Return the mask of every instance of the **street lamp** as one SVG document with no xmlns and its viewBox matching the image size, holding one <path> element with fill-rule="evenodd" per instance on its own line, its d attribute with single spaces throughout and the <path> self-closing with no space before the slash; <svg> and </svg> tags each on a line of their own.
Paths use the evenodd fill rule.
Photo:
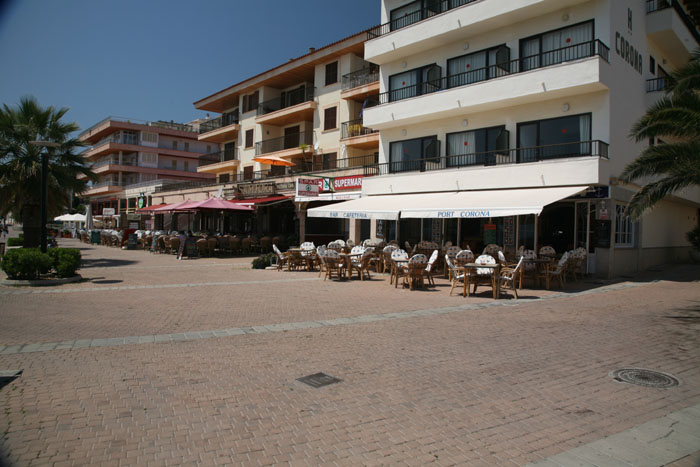
<svg viewBox="0 0 700 467">
<path fill-rule="evenodd" d="M 41 215 L 40 238 L 41 253 L 46 253 L 47 249 L 47 232 L 46 228 L 47 220 L 47 188 L 48 166 L 48 151 L 42 151 L 41 156 L 42 167 L 41 178 Z M 29 144 L 42 148 L 56 148 L 60 146 L 60 144 L 55 142 L 37 140 L 39 141 L 30 141 Z"/>
</svg>

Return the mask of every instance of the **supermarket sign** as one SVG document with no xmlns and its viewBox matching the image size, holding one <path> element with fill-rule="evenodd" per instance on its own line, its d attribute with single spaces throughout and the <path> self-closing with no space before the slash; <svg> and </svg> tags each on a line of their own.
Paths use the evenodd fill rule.
<svg viewBox="0 0 700 467">
<path fill-rule="evenodd" d="M 320 189 L 319 182 L 320 179 L 312 178 L 314 179 L 298 178 L 296 182 L 296 197 L 318 197 Z"/>
<path fill-rule="evenodd" d="M 301 178 L 297 179 L 297 197 L 316 197 L 321 193 L 352 191 L 361 190 L 363 177 L 362 175 L 355 175 L 351 176 L 347 176 L 331 178 Z M 310 186 L 315 184 L 319 190 L 316 191 Z"/>
<path fill-rule="evenodd" d="M 362 188 L 362 184 L 363 176 L 358 175 L 351 176 L 337 177 L 333 179 L 333 183 L 334 191 L 353 190 L 358 190 Z"/>
</svg>

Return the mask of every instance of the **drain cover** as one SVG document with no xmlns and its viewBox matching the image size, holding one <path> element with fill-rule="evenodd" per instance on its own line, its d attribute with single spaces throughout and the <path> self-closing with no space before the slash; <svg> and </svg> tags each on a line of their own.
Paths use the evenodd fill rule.
<svg viewBox="0 0 700 467">
<path fill-rule="evenodd" d="M 616 381 L 648 387 L 662 388 L 677 387 L 680 383 L 678 379 L 671 375 L 647 369 L 639 368 L 627 368 L 613 371 L 610 375 Z"/>
<path fill-rule="evenodd" d="M 318 388 L 343 381 L 332 376 L 320 372 L 318 373 L 299 378 L 296 380 L 313 387 Z"/>
</svg>

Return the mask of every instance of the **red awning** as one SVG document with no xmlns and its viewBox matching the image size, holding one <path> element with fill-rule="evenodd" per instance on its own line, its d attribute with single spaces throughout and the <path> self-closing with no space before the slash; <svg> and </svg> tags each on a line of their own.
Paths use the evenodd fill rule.
<svg viewBox="0 0 700 467">
<path fill-rule="evenodd" d="M 218 198 L 210 198 L 203 201 L 197 201 L 185 204 L 180 206 L 179 209 L 186 210 L 214 209 L 217 210 L 229 210 L 252 211 L 252 207 L 245 205 L 238 204 L 238 203 Z"/>
<path fill-rule="evenodd" d="M 231 200 L 237 203 L 242 205 L 247 206 L 262 204 L 269 202 L 284 200 L 291 198 L 283 195 L 277 195 L 263 198 L 244 199 L 236 200 Z"/>
<path fill-rule="evenodd" d="M 154 205 L 146 207 L 141 208 L 136 210 L 135 213 L 146 213 L 154 211 L 154 210 L 168 205 L 166 204 L 157 204 L 159 205 Z"/>
</svg>

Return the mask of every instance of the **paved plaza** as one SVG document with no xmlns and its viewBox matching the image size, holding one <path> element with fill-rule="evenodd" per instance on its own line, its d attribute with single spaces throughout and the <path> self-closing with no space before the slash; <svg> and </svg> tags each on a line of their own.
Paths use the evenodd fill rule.
<svg viewBox="0 0 700 467">
<path fill-rule="evenodd" d="M 699 465 L 700 454 L 700 267 L 691 265 L 664 266 L 638 276 L 609 281 L 586 279 L 561 290 L 522 290 L 521 299 L 492 300 L 489 288 L 475 296 L 449 295 L 449 282 L 438 278 L 435 287 L 414 291 L 389 286 L 388 276 L 373 274 L 370 281 L 322 281 L 317 273 L 250 270 L 250 258 L 208 258 L 178 261 L 172 256 L 83 244 L 61 239 L 61 246 L 83 249 L 83 282 L 40 288 L 0 287 L 0 371 L 23 369 L 22 375 L 0 389 L 0 465 L 373 465 L 576 466 Z M 664 389 L 617 382 L 609 374 L 621 368 L 645 368 L 671 374 L 680 380 L 680 386 Z M 321 372 L 341 381 L 318 389 L 299 382 L 297 378 Z"/>
</svg>

